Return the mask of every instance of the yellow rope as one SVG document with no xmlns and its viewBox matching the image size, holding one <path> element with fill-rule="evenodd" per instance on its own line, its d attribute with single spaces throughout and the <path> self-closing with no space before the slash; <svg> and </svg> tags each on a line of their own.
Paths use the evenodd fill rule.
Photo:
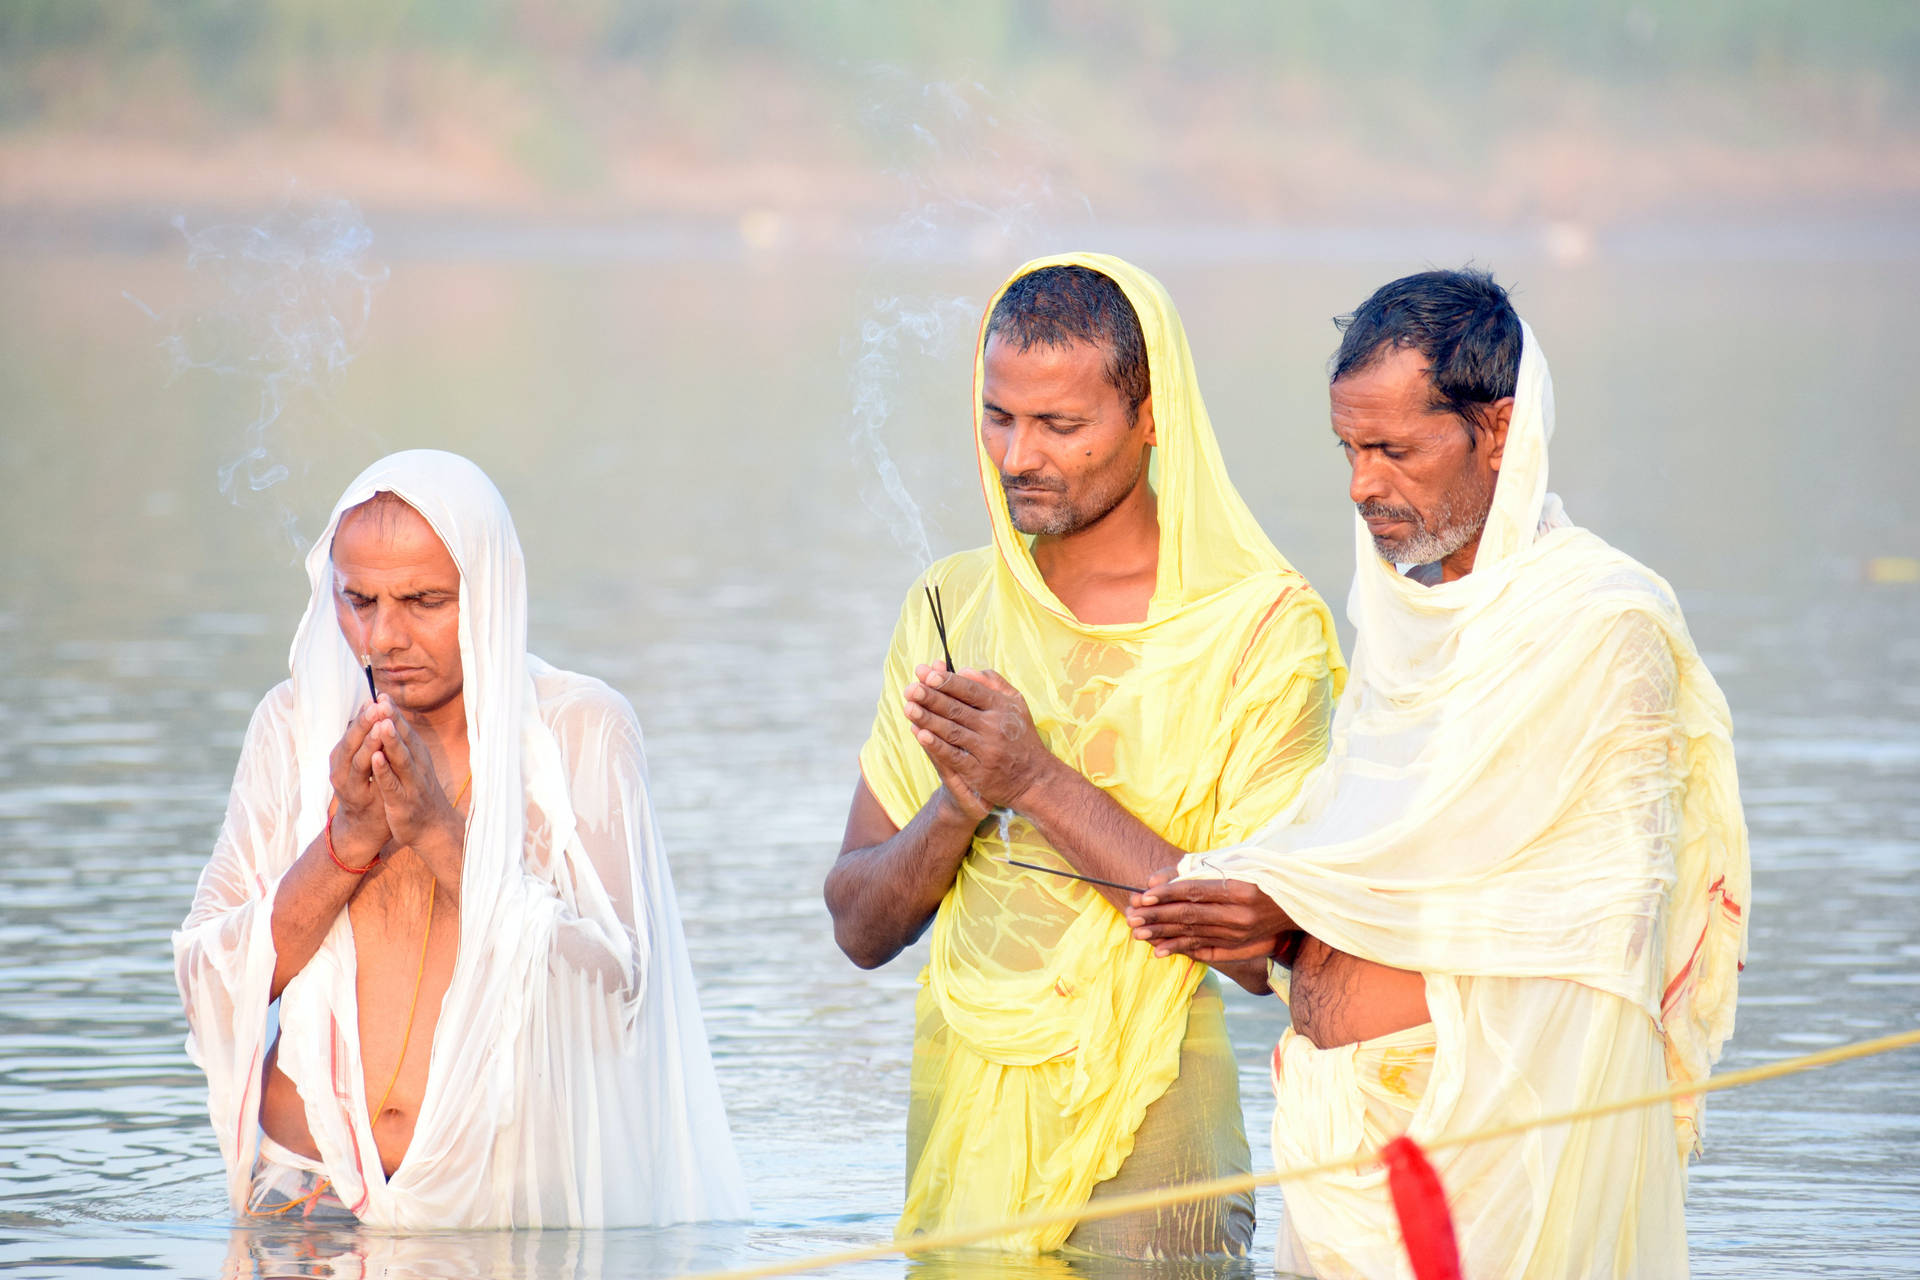
<svg viewBox="0 0 1920 1280">
<path fill-rule="evenodd" d="M 1246 1174 L 1107 1198 L 1075 1208 L 1028 1214 L 997 1224 L 924 1234 L 905 1241 L 892 1241 L 743 1268 L 686 1275 L 680 1280 L 763 1280 L 892 1256 L 955 1249 L 1011 1233 L 1069 1222 L 1097 1221 L 1149 1209 L 1221 1197 L 1287 1181 L 1363 1167 L 1378 1161 L 1375 1154 L 1286 1169 Z M 1533 1129 L 1574 1122 L 1783 1077 L 1826 1066 L 1920 1045 L 1920 1028 L 1721 1075 L 1701 1082 L 1619 1101 L 1609 1102 L 1422 1143 L 1430 1151 L 1500 1138 Z"/>
</svg>

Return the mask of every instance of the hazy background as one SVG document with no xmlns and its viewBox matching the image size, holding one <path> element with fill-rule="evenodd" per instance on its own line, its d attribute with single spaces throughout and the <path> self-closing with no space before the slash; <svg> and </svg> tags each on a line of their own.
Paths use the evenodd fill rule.
<svg viewBox="0 0 1920 1280">
<path fill-rule="evenodd" d="M 1669 577 L 1732 707 L 1755 864 L 1754 933 L 1730 1067 L 1914 1026 L 1920 1012 L 1920 433 L 1912 387 L 1920 313 L 1920 14 L 1911 4 L 1012 5 L 5 2 L 0 4 L 0 876 L 0 1269 L 255 1275 L 656 1275 L 885 1237 L 898 1210 L 916 953 L 865 975 L 835 951 L 817 888 L 836 847 L 889 625 L 923 558 L 984 541 L 966 395 L 979 304 L 1023 257 L 1071 246 L 1120 251 L 1162 278 L 1181 307 L 1230 472 L 1268 531 L 1341 613 L 1352 562 L 1344 466 L 1326 433 L 1325 368 L 1337 315 L 1398 274 L 1473 260 L 1508 281 L 1552 362 L 1559 408 L 1552 480 L 1575 518 Z M 637 706 L 717 1062 L 757 1213 L 748 1228 L 429 1239 L 229 1230 L 202 1082 L 186 1058 L 167 942 L 206 859 L 249 709 L 278 678 L 307 587 L 294 559 L 348 479 L 382 452 L 427 444 L 468 453 L 499 481 L 527 545 L 535 651 L 610 680 Z M 1920 1056 L 1907 1054 L 1715 1100 L 1688 1210 L 1696 1275 L 1920 1275 Z M 1277 1004 L 1230 995 L 1250 1135 L 1264 1165 Z M 1277 1200 L 1263 1197 L 1257 1257 L 1220 1275 L 1268 1275 Z"/>
<path fill-rule="evenodd" d="M 313 192 L 348 192 L 365 210 L 489 222 L 515 218 L 737 226 L 750 242 L 852 248 L 861 229 L 898 213 L 902 167 L 926 184 L 1002 206 L 1013 196 L 1086 203 L 1104 224 L 1177 220 L 1185 227 L 1401 227 L 1439 222 L 1476 230 L 1562 223 L 1602 238 L 1659 223 L 1762 225 L 1813 218 L 1909 228 L 1920 181 L 1920 26 L 1909 3 L 1682 0 L 1585 4 L 1498 0 L 1324 6 L 991 0 L 975 4 L 735 3 L 323 0 L 261 4 L 199 0 L 152 6 L 108 0 L 14 0 L 0 9 L 0 202 L 47 234 L 73 234 L 108 214 L 151 209 L 253 210 L 293 177 Z M 991 139 L 949 136 L 957 100 L 998 120 Z M 906 140 L 896 126 L 911 114 L 930 135 Z"/>
</svg>

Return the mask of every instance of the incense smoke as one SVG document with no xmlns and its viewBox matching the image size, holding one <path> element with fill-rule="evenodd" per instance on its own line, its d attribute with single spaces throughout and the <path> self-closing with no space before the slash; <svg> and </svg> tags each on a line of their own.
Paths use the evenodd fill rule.
<svg viewBox="0 0 1920 1280">
<path fill-rule="evenodd" d="M 1042 215 L 1057 216 L 1061 203 L 1048 177 L 1016 153 L 1047 134 L 1036 122 L 1017 119 L 978 82 L 918 82 L 894 67 L 876 67 L 867 72 L 873 94 L 860 119 L 881 152 L 893 157 L 889 172 L 902 186 L 903 212 L 869 241 L 888 287 L 871 295 L 850 362 L 851 438 L 857 455 L 872 466 L 874 479 L 863 485 L 862 496 L 922 569 L 934 560 L 927 522 L 888 446 L 888 436 L 922 441 L 917 451 L 973 475 L 971 448 L 957 424 L 970 421 L 970 406 L 958 397 L 971 364 L 982 303 L 930 286 L 934 268 L 965 264 L 986 283 L 994 283 L 1019 261 L 1045 250 Z M 916 413 L 903 432 L 902 421 L 910 407 Z"/>
<path fill-rule="evenodd" d="M 892 458 L 882 434 L 898 403 L 903 353 L 947 365 L 962 348 L 954 335 L 971 332 L 978 305 L 965 297 L 942 297 L 908 300 L 890 297 L 874 299 L 861 330 L 859 354 L 852 364 L 852 440 L 873 465 L 880 490 L 876 497 L 866 485 L 862 495 L 870 508 L 887 521 L 897 541 L 922 569 L 934 563 L 925 519 Z M 949 422 L 957 415 L 941 414 Z"/>
<path fill-rule="evenodd" d="M 158 312 L 130 294 L 126 296 L 166 328 L 160 346 L 168 364 L 169 382 L 197 369 L 210 372 L 244 387 L 247 417 L 238 428 L 240 451 L 217 470 L 219 490 L 236 506 L 274 488 L 307 465 L 298 444 L 327 417 L 335 380 L 353 359 L 370 315 L 373 293 L 389 276 L 386 267 L 368 262 L 372 236 L 353 203 L 330 199 L 301 209 L 287 204 L 258 224 L 222 224 L 191 232 L 183 215 L 172 220 L 186 241 L 190 300 Z M 298 552 L 305 547 L 292 505 L 277 493 L 271 498 L 278 522 Z"/>
</svg>

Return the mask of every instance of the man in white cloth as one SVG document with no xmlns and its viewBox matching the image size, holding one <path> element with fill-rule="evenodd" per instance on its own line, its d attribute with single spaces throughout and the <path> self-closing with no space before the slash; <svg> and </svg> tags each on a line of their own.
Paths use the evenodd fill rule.
<svg viewBox="0 0 1920 1280">
<path fill-rule="evenodd" d="M 1346 320 L 1331 385 L 1333 428 L 1352 466 L 1357 568 L 1348 609 L 1358 638 L 1328 757 L 1287 810 L 1244 845 L 1171 864 L 1133 902 L 1129 921 L 1158 951 L 1212 961 L 1267 955 L 1289 965 L 1292 1024 L 1273 1054 L 1275 1160 L 1281 1168 L 1367 1155 L 1401 1132 L 1428 1141 L 1703 1081 L 1733 1025 L 1737 973 L 1744 955 L 1749 873 L 1725 701 L 1697 655 L 1668 584 L 1569 519 L 1546 486 L 1553 403 L 1545 358 L 1501 289 L 1484 273 L 1440 271 L 1389 283 Z M 1685 1157 L 1699 1147 L 1701 1107 L 1699 1097 L 1435 1152 L 1469 1277 L 1683 1277 Z M 1280 1268 L 1336 1278 L 1409 1274 L 1381 1168 L 1285 1183 Z"/>
<path fill-rule="evenodd" d="M 291 677 L 263 699 L 250 724 L 221 834 L 174 947 L 193 1060 L 204 1069 L 235 1211 L 255 1215 L 330 1213 L 399 1229 L 640 1225 L 745 1216 L 744 1193 L 706 1043 L 677 908 L 648 797 L 641 731 L 629 703 L 600 681 L 555 669 L 526 653 L 526 582 L 520 544 L 502 497 L 476 465 L 449 453 L 413 450 L 378 461 L 351 484 L 306 562 L 312 595 L 291 649 Z M 380 691 L 371 699 L 363 654 Z"/>
</svg>

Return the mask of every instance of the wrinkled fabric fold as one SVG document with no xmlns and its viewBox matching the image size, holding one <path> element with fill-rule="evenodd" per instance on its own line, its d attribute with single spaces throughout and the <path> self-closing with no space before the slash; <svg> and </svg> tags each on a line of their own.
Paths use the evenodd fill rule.
<svg viewBox="0 0 1920 1280">
<path fill-rule="evenodd" d="M 1325 751 L 1327 718 L 1345 675 L 1328 609 L 1264 536 L 1225 475 L 1178 316 L 1158 281 L 1113 257 L 1077 254 L 1028 262 L 1008 281 L 1048 265 L 1083 265 L 1113 278 L 1134 306 L 1146 340 L 1158 444 L 1151 469 L 1160 522 L 1159 571 L 1143 623 L 1083 624 L 1050 591 L 1008 514 L 998 473 L 979 439 L 984 363 L 975 351 L 975 452 L 994 534 L 994 545 L 942 559 L 926 575 L 940 590 L 955 662 L 998 671 L 1023 693 L 1048 749 L 1181 849 L 1206 848 L 1242 837 L 1284 805 Z M 1183 958 L 1156 959 L 1108 902 L 1087 886 L 1004 865 L 1001 858 L 1066 866 L 1023 819 L 984 824 L 936 917 L 917 1015 L 914 1122 L 902 1236 L 1081 1204 L 1126 1161 L 1144 1113 L 1177 1076 L 1191 1002 L 1205 970 Z M 938 661 L 941 647 L 919 582 L 908 593 L 889 650 L 873 731 L 860 756 L 864 781 L 895 824 L 904 827 L 941 784 L 901 711 L 915 663 Z M 1059 1247 L 1072 1227 L 1064 1225 L 1000 1241 L 1005 1249 L 1030 1253 Z"/>
</svg>

